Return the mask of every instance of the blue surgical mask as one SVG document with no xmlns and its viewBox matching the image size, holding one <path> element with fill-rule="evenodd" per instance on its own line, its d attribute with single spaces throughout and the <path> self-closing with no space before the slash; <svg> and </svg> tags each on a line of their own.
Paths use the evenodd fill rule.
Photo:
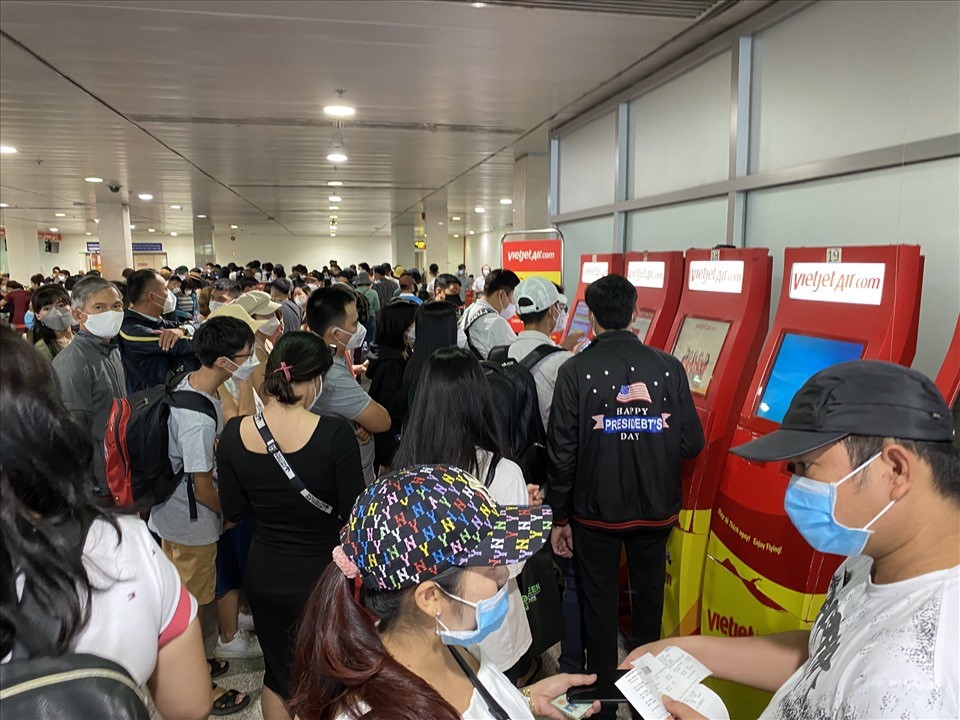
<svg viewBox="0 0 960 720">
<path fill-rule="evenodd" d="M 506 582 L 492 597 L 474 603 L 448 593 L 437 585 L 440 590 L 449 597 L 476 609 L 476 629 L 451 631 L 437 616 L 437 623 L 442 629 L 438 629 L 437 633 L 444 644 L 448 645 L 471 646 L 479 643 L 501 627 L 508 611 L 509 603 L 507 592 Z"/>
<path fill-rule="evenodd" d="M 31 310 L 26 310 L 24 317 L 24 323 L 27 329 L 33 330 L 35 323 L 35 313 Z"/>
<path fill-rule="evenodd" d="M 791 478 L 785 494 L 784 507 L 790 519 L 804 539 L 817 551 L 848 557 L 861 554 L 872 532 L 869 528 L 892 507 L 895 501 L 891 501 L 863 528 L 849 528 L 836 521 L 835 513 L 837 498 L 837 487 L 860 472 L 879 457 L 878 453 L 835 483 L 823 483 L 795 474 Z"/>
</svg>

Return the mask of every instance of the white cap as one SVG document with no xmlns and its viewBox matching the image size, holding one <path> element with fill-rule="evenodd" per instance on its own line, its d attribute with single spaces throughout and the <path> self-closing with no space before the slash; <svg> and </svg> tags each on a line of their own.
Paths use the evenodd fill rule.
<svg viewBox="0 0 960 720">
<path fill-rule="evenodd" d="M 544 311 L 559 301 L 563 304 L 567 304 L 567 298 L 558 291 L 554 283 L 542 277 L 533 276 L 524 280 L 515 288 L 514 295 L 517 315 L 521 315 Z"/>
</svg>

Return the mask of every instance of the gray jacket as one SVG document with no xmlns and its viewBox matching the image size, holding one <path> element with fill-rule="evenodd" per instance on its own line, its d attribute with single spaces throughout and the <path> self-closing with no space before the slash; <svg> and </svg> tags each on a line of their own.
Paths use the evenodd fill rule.
<svg viewBox="0 0 960 720">
<path fill-rule="evenodd" d="M 125 377 L 118 346 L 115 340 L 106 345 L 101 339 L 81 330 L 70 344 L 54 358 L 52 365 L 60 387 L 63 403 L 73 419 L 83 428 L 89 429 L 94 450 L 92 468 L 95 476 L 98 494 L 108 494 L 105 478 L 103 446 L 106 425 L 113 399 L 126 397 Z"/>
</svg>

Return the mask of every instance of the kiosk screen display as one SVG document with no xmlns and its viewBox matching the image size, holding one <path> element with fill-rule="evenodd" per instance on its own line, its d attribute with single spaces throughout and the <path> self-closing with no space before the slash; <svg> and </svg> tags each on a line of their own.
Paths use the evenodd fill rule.
<svg viewBox="0 0 960 720">
<path fill-rule="evenodd" d="M 837 363 L 861 358 L 864 344 L 788 333 L 783 337 L 756 412 L 757 416 L 780 423 L 794 395 L 811 376 L 823 369 Z"/>
<path fill-rule="evenodd" d="M 638 314 L 631 327 L 632 330 L 641 341 L 644 340 L 654 317 L 654 312 L 646 309 L 640 309 Z"/>
<path fill-rule="evenodd" d="M 568 334 L 580 334 L 587 336 L 592 330 L 588 315 L 588 309 L 585 300 L 579 300 L 575 310 Z"/>
<path fill-rule="evenodd" d="M 706 395 L 711 380 L 725 339 L 730 327 L 729 322 L 686 316 L 684 320 L 674 350 L 674 355 L 680 359 L 687 373 L 691 392 L 701 395 Z"/>
</svg>

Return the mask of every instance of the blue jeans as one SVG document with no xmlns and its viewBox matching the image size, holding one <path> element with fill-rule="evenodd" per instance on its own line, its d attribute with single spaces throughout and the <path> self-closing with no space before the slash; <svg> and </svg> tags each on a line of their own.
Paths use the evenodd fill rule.
<svg viewBox="0 0 960 720">
<path fill-rule="evenodd" d="M 563 574 L 564 586 L 562 598 L 562 610 L 564 617 L 566 630 L 564 638 L 561 642 L 561 650 L 558 663 L 560 673 L 583 673 L 585 667 L 580 608 L 578 600 L 576 575 L 572 559 L 567 559 L 554 555 L 554 559 Z"/>
</svg>

